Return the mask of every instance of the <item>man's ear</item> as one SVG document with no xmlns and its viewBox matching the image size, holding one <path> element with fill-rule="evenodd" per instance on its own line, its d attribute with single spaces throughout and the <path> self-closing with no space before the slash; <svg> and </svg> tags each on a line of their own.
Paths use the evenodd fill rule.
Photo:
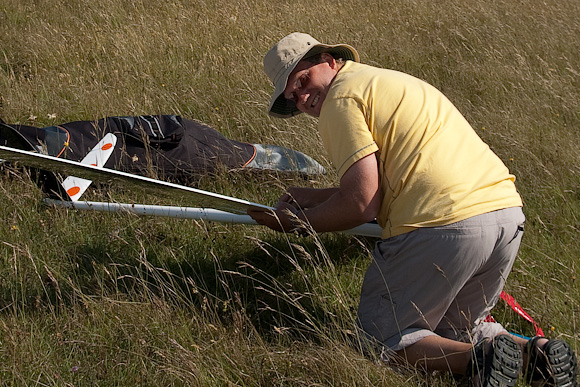
<svg viewBox="0 0 580 387">
<path fill-rule="evenodd" d="M 328 53 L 322 53 L 321 56 L 321 62 L 325 62 L 329 64 L 330 67 L 334 69 L 335 68 L 337 64 L 336 61 L 332 55 Z"/>
</svg>

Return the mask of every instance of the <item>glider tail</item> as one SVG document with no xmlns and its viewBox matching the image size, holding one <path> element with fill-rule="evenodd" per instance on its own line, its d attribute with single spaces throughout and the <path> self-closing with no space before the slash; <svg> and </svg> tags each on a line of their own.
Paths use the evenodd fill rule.
<svg viewBox="0 0 580 387">
<path fill-rule="evenodd" d="M 95 166 L 98 167 L 103 167 L 113 152 L 116 144 L 117 138 L 114 134 L 108 133 L 81 161 L 82 164 Z M 78 201 L 93 181 L 73 176 L 68 176 L 61 184 L 72 201 Z"/>
</svg>

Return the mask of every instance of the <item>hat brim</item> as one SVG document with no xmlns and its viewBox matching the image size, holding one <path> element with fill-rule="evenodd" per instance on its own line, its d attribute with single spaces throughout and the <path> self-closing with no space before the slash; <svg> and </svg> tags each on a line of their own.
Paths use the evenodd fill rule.
<svg viewBox="0 0 580 387">
<path fill-rule="evenodd" d="M 286 69 L 284 73 L 279 79 L 275 86 L 275 90 L 272 96 L 269 107 L 269 115 L 279 118 L 288 118 L 302 113 L 297 108 L 294 102 L 285 98 L 283 94 L 287 84 L 288 78 L 296 66 L 301 60 L 324 52 L 332 54 L 334 57 L 359 62 L 360 58 L 358 53 L 352 46 L 344 44 L 332 45 L 318 44 L 313 47 L 303 55 L 297 58 L 293 64 Z"/>
</svg>

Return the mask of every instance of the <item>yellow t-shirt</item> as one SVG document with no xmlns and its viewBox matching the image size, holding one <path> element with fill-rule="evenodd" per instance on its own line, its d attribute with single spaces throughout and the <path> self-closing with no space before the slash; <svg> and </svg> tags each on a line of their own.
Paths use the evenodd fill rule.
<svg viewBox="0 0 580 387">
<path fill-rule="evenodd" d="M 319 130 L 330 157 L 340 177 L 358 160 L 375 152 L 378 160 L 383 198 L 381 210 L 377 220 L 383 228 L 383 239 L 424 227 L 442 226 L 491 211 L 523 205 L 514 183 L 515 179 L 503 163 L 477 135 L 463 116 L 443 94 L 431 85 L 408 74 L 347 61 L 335 78 L 322 107 L 319 119 Z"/>
</svg>

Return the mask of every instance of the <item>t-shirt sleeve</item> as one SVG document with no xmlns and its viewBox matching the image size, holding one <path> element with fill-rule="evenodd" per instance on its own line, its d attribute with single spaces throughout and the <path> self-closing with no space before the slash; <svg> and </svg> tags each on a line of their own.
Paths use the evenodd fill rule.
<svg viewBox="0 0 580 387">
<path fill-rule="evenodd" d="M 357 161 L 377 151 L 378 147 L 374 140 L 365 116 L 366 108 L 362 102 L 352 98 L 335 98 L 325 102 L 319 118 L 319 131 L 325 147 L 333 164 L 337 170 L 339 178 Z"/>
</svg>

